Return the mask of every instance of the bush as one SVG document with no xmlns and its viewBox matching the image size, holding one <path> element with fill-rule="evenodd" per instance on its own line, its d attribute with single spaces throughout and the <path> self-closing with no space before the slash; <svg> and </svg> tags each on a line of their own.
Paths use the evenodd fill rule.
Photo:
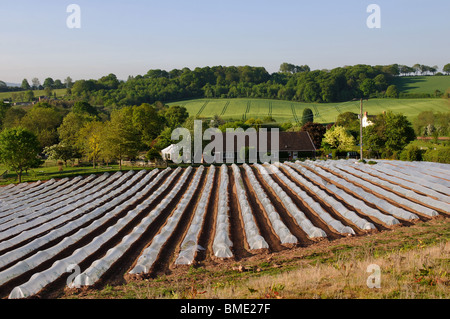
<svg viewBox="0 0 450 319">
<path fill-rule="evenodd" d="M 425 152 L 415 145 L 408 145 L 400 154 L 400 160 L 405 161 L 422 161 L 423 159 L 423 155 Z"/>
<path fill-rule="evenodd" d="M 423 159 L 424 161 L 441 163 L 445 163 L 450 164 L 450 146 L 434 149 L 430 149 L 426 151 L 423 155 Z"/>
</svg>

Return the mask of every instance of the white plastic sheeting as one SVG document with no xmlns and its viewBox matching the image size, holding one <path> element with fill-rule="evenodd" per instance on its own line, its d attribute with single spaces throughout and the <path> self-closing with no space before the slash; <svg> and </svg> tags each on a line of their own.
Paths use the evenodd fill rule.
<svg viewBox="0 0 450 319">
<path fill-rule="evenodd" d="M 7 205 L 2 209 L 13 210 L 18 212 L 27 208 L 34 207 L 43 203 L 47 203 L 52 201 L 62 195 L 69 193 L 76 188 L 79 183 L 83 178 L 80 176 L 70 179 L 66 178 L 65 180 L 62 180 L 54 184 L 52 188 L 38 195 L 27 196 L 26 199 L 22 199 L 18 202 Z"/>
<path fill-rule="evenodd" d="M 365 191 L 359 187 L 355 186 L 354 184 L 350 183 L 339 177 L 324 170 L 318 165 L 311 165 L 310 167 L 316 171 L 317 173 L 346 188 L 363 198 L 367 202 L 374 204 L 378 208 L 380 208 L 389 213 L 399 218 L 407 220 L 411 220 L 420 219 L 417 215 L 398 207 L 391 204 L 385 200 Z M 331 166 L 324 166 L 331 170 L 337 174 L 336 169 Z"/>
<path fill-rule="evenodd" d="M 165 225 L 153 239 L 149 247 L 145 249 L 139 258 L 136 265 L 129 273 L 131 274 L 148 273 L 152 267 L 160 252 L 162 247 L 166 242 L 176 227 L 181 217 L 198 187 L 201 176 L 204 170 L 204 166 L 200 166 L 197 170 L 188 189 L 181 200 L 178 204 L 175 211 L 168 219 Z M 169 200 L 167 204 L 173 199 L 183 186 L 188 176 L 192 170 L 191 166 L 185 170 L 180 180 L 167 197 Z M 162 202 L 161 203 L 154 211 L 165 209 L 166 204 Z"/>
<path fill-rule="evenodd" d="M 420 202 L 441 210 L 446 212 L 450 212 L 450 204 L 443 201 L 432 198 L 428 196 L 419 194 L 409 189 L 402 187 L 403 186 L 414 189 L 420 190 L 420 185 L 416 185 L 412 183 L 405 181 L 397 180 L 395 181 L 401 183 L 402 186 L 396 185 L 387 181 L 374 177 L 367 173 L 363 173 L 351 167 L 347 167 L 354 172 L 362 173 L 363 176 L 371 181 L 383 186 L 391 189 L 411 199 L 417 200 Z M 379 173 L 378 176 L 391 180 L 395 178 Z"/>
<path fill-rule="evenodd" d="M 439 214 L 434 210 L 399 196 L 393 193 L 394 192 L 387 191 L 383 188 L 376 185 L 383 185 L 382 181 L 368 174 L 362 172 L 351 167 L 337 164 L 336 163 L 335 167 L 344 173 L 346 177 L 350 180 L 354 181 L 370 189 L 374 192 L 393 200 L 420 213 L 433 217 Z M 351 174 L 355 174 L 361 178 L 358 178 Z M 426 200 L 425 203 L 429 203 Z M 369 180 L 370 182 L 365 181 Z"/>
<path fill-rule="evenodd" d="M 355 233 L 351 227 L 343 225 L 341 221 L 335 219 L 328 213 L 313 199 L 305 192 L 282 173 L 277 166 L 273 165 L 268 166 L 271 171 L 277 175 L 279 179 L 283 181 L 295 194 L 301 198 L 304 203 L 318 215 L 320 219 L 333 229 L 339 233 L 347 235 L 349 234 L 354 235 Z M 293 173 L 293 169 L 280 163 L 280 166 L 287 170 L 292 176 Z M 303 219 L 303 215 L 296 214 L 297 223 L 301 223 Z M 263 173 L 263 176 L 269 184 L 271 179 L 270 175 Z"/>
<path fill-rule="evenodd" d="M 0 209 L 1 213 L 8 210 L 13 210 L 19 208 L 28 207 L 30 204 L 35 202 L 35 198 L 38 202 L 40 200 L 44 200 L 47 194 L 51 196 L 61 188 L 64 188 L 64 185 L 71 179 L 65 178 L 52 183 L 44 183 L 45 187 L 42 188 L 38 191 L 28 194 L 22 194 L 14 198 L 14 200 L 8 201 L 5 205 L 4 203 Z"/>
<path fill-rule="evenodd" d="M 190 265 L 194 260 L 197 251 L 205 249 L 198 244 L 200 232 L 204 221 L 204 217 L 207 210 L 207 206 L 212 192 L 213 183 L 215 175 L 216 170 L 215 166 L 211 165 L 208 172 L 206 183 L 204 187 L 203 191 L 198 203 L 192 220 L 189 228 L 181 245 L 180 251 L 175 263 L 176 264 Z"/>
<path fill-rule="evenodd" d="M 244 228 L 247 242 L 251 250 L 256 249 L 269 248 L 269 247 L 266 241 L 260 234 L 255 221 L 250 204 L 249 205 L 244 187 L 244 183 L 241 176 L 239 168 L 236 164 L 232 164 L 232 168 L 235 181 L 235 185 L 242 218 L 244 224 Z"/>
<path fill-rule="evenodd" d="M 71 181 L 66 184 L 67 188 L 59 193 L 57 189 L 52 192 L 52 194 L 49 193 L 48 196 L 44 195 L 44 200 L 38 200 L 32 205 L 25 205 L 12 209 L 12 213 L 0 219 L 0 231 L 2 231 L 16 225 L 24 223 L 32 219 L 39 217 L 41 214 L 40 210 L 53 205 L 53 203 L 59 201 L 61 196 L 69 193 L 71 194 L 83 184 L 78 182 L 82 181 L 82 177 L 76 177 Z M 71 187 L 68 187 L 70 183 Z"/>
<path fill-rule="evenodd" d="M 68 200 L 59 203 L 58 209 L 51 207 L 44 209 L 46 213 L 26 223 L 11 228 L 4 232 L 0 233 L 0 240 L 20 233 L 20 236 L 16 236 L 6 241 L 0 243 L 0 250 L 4 248 L 23 241 L 26 239 L 46 231 L 77 217 L 109 200 L 129 187 L 143 171 L 130 178 L 135 172 L 131 171 L 126 174 L 117 174 L 122 176 L 113 183 L 105 187 L 103 183 L 97 187 L 99 189 L 95 191 L 91 188 L 87 191 L 91 194 L 93 191 L 95 195 L 82 195 L 80 199 L 76 196 Z M 127 180 L 129 179 L 128 183 L 123 185 L 119 188 L 114 190 L 119 185 Z M 74 203 L 75 198 L 79 199 Z"/>
<path fill-rule="evenodd" d="M 21 187 L 22 184 L 16 187 L 17 192 L 6 197 L 2 199 L 2 203 L 1 201 L 2 206 L 0 206 L 0 212 L 7 210 L 8 206 L 13 205 L 17 202 L 23 199 L 23 201 L 32 196 L 41 194 L 47 190 L 52 188 L 55 183 L 57 183 L 58 182 L 54 179 L 41 183 L 37 186 L 32 188 L 25 187 Z"/>
<path fill-rule="evenodd" d="M 405 172 L 412 175 L 419 175 L 424 178 L 430 181 L 444 186 L 450 189 L 450 181 L 448 181 L 450 173 L 449 170 L 450 165 L 446 164 L 435 163 L 425 162 L 413 162 L 391 161 L 383 160 L 379 162 L 391 168 L 398 171 Z"/>
<path fill-rule="evenodd" d="M 388 226 L 392 226 L 400 223 L 397 219 L 389 215 L 384 214 L 377 209 L 375 209 L 365 204 L 365 202 L 354 197 L 347 193 L 343 190 L 330 183 L 325 182 L 321 177 L 310 171 L 302 167 L 302 173 L 306 176 L 321 184 L 329 190 L 338 196 L 343 200 L 352 206 L 359 209 L 365 214 L 369 216 L 373 217 L 377 219 Z M 317 171 L 316 165 L 311 165 L 305 164 L 312 168 L 312 169 Z M 327 177 L 334 178 L 331 174 Z"/>
<path fill-rule="evenodd" d="M 70 266 L 79 264 L 89 256 L 93 254 L 107 241 L 113 237 L 135 217 L 137 210 L 133 210 L 124 217 L 118 220 L 116 224 L 110 227 L 103 233 L 95 238 L 88 244 L 78 249 L 71 255 L 61 260 L 56 261 L 51 267 L 44 271 L 33 275 L 29 281 L 13 289 L 9 296 L 10 299 L 26 298 L 39 292 L 43 288 L 67 272 Z M 167 188 L 174 174 L 172 174 L 161 187 Z M 146 202 L 147 203 L 152 202 L 157 196 L 155 196 L 156 191 Z M 138 205 L 137 209 L 142 209 L 142 206 L 146 206 L 146 204 Z"/>
<path fill-rule="evenodd" d="M 388 168 L 384 165 L 373 165 L 369 167 L 364 166 L 364 170 L 371 174 L 378 175 L 383 178 L 387 179 L 399 184 L 404 185 L 411 189 L 416 190 L 427 195 L 435 197 L 439 200 L 450 203 L 450 196 L 446 194 L 450 194 L 450 188 L 443 185 L 430 182 L 425 178 L 418 177 L 417 174 L 411 175 L 393 170 Z M 358 168 L 357 164 L 354 167 Z M 450 173 L 448 177 L 450 179 Z M 360 169 L 363 167 L 359 167 Z"/>
<path fill-rule="evenodd" d="M 129 196 L 134 194 L 133 199 L 135 201 L 143 198 L 170 169 L 171 168 L 160 173 L 151 183 L 148 183 L 154 175 L 158 173 L 157 169 L 146 175 L 144 179 L 139 184 L 146 187 L 138 193 L 127 192 L 117 197 L 114 201 L 108 202 L 103 206 L 96 209 L 92 212 L 75 221 L 70 222 L 60 228 L 56 229 L 41 237 L 29 243 L 2 256 L 0 263 L 0 268 L 21 258 L 30 252 L 37 251 L 39 247 L 51 241 L 64 237 L 64 235 L 75 230 L 81 225 L 93 221 L 89 226 L 80 229 L 72 235 L 65 238 L 57 244 L 43 251 L 39 251 L 33 255 L 17 263 L 0 273 L 0 285 L 32 269 L 61 252 L 68 247 L 81 240 L 115 217 L 133 202 L 125 201 Z M 139 211 L 128 212 L 128 218 L 134 217 Z M 107 210 L 111 210 L 100 218 L 97 218 Z"/>
<path fill-rule="evenodd" d="M 230 226 L 228 213 L 229 209 L 229 205 L 228 188 L 229 184 L 228 169 L 227 165 L 223 164 L 220 169 L 220 177 L 219 192 L 217 210 L 216 225 L 216 229 L 213 244 L 213 251 L 215 256 L 221 258 L 229 258 L 233 256 L 231 249 L 233 244 L 229 237 Z"/>
<path fill-rule="evenodd" d="M 245 163 L 243 166 L 248 177 L 251 185 L 264 209 L 265 210 L 273 229 L 280 240 L 282 244 L 296 244 L 298 241 L 296 237 L 292 234 L 283 222 L 280 217 L 278 213 L 267 195 L 264 190 L 261 186 L 253 173 L 252 168 Z"/>
<path fill-rule="evenodd" d="M 317 166 L 313 168 L 320 174 L 328 178 L 342 186 L 350 190 L 361 197 L 366 201 L 373 204 L 387 212 L 399 218 L 407 220 L 415 220 L 420 218 L 416 215 L 402 208 L 393 205 L 387 201 L 372 194 L 363 190 L 362 188 L 357 186 L 352 183 L 348 182 L 342 178 L 335 175 L 329 173 Z M 332 171 L 339 176 L 339 171 L 332 165 L 327 166 L 327 168 Z"/>
<path fill-rule="evenodd" d="M 270 177 L 269 173 L 266 168 L 258 164 L 254 164 L 260 171 L 263 177 L 281 200 L 285 207 L 294 218 L 299 226 L 303 229 L 310 238 L 317 238 L 326 237 L 326 233 L 321 229 L 313 225 L 309 219 L 305 215 L 294 203 L 287 193 Z M 273 167 L 274 171 L 276 168 L 274 165 Z"/>
<path fill-rule="evenodd" d="M 359 228 L 363 230 L 371 230 L 376 228 L 374 224 L 359 216 L 354 212 L 349 210 L 341 203 L 330 196 L 324 191 L 318 187 L 308 181 L 301 176 L 293 170 L 289 170 L 289 172 L 293 178 L 297 180 L 300 183 L 306 185 L 308 189 L 309 189 L 330 206 L 341 216 L 351 222 Z M 287 162 L 285 164 L 295 168 L 304 169 L 299 165 Z M 325 185 L 325 183 L 320 179 L 321 185 Z"/>
</svg>

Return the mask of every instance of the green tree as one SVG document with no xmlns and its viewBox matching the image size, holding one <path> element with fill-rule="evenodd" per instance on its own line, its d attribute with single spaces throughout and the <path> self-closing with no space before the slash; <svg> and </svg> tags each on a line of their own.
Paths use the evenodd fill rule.
<svg viewBox="0 0 450 319">
<path fill-rule="evenodd" d="M 102 141 L 104 153 L 108 158 L 117 159 L 119 162 L 119 169 L 122 170 L 122 161 L 126 158 L 133 158 L 137 156 L 140 148 L 140 137 L 137 129 L 133 124 L 133 107 L 126 107 L 119 110 L 112 111 L 111 120 L 105 124 L 104 137 Z"/>
<path fill-rule="evenodd" d="M 98 112 L 96 108 L 88 103 L 89 102 L 79 101 L 75 103 L 72 108 L 72 112 L 76 113 L 77 114 L 87 114 L 96 117 L 98 116 Z"/>
<path fill-rule="evenodd" d="M 446 64 L 443 68 L 443 71 L 446 72 L 447 75 L 450 75 L 450 63 Z"/>
<path fill-rule="evenodd" d="M 310 108 L 306 108 L 303 110 L 302 117 L 302 122 L 301 120 L 302 125 L 304 125 L 311 122 L 314 122 L 314 116 L 313 112 Z"/>
<path fill-rule="evenodd" d="M 53 79 L 49 77 L 50 78 L 46 78 L 44 81 L 43 86 L 45 89 L 48 88 L 53 89 L 54 84 L 54 80 Z"/>
<path fill-rule="evenodd" d="M 364 79 L 360 86 L 360 89 L 364 97 L 369 97 L 371 93 L 374 93 L 376 89 L 376 84 L 374 80 L 366 78 L 367 79 Z"/>
<path fill-rule="evenodd" d="M 31 102 L 34 98 L 34 92 L 31 90 L 27 90 L 24 95 L 24 98 L 29 101 Z"/>
<path fill-rule="evenodd" d="M 386 97 L 391 98 L 398 98 L 399 96 L 398 90 L 396 85 L 391 85 L 387 88 L 386 93 Z"/>
<path fill-rule="evenodd" d="M 102 147 L 102 140 L 104 139 L 105 131 L 105 126 L 103 122 L 97 121 L 92 121 L 86 123 L 80 131 L 78 139 L 78 144 L 80 148 L 89 161 L 91 160 L 94 168 L 95 168 L 103 150 Z"/>
<path fill-rule="evenodd" d="M 66 87 L 66 88 L 71 89 L 73 85 L 73 81 L 71 77 L 69 75 L 64 81 L 64 83 Z"/>
<path fill-rule="evenodd" d="M 41 148 L 37 137 L 31 132 L 22 128 L 13 128 L 11 129 L 7 129 L 0 133 L 0 161 L 10 169 L 15 171 L 18 177 L 19 184 L 22 182 L 22 176 L 23 172 L 31 168 L 39 167 L 41 161 L 37 158 Z"/>
<path fill-rule="evenodd" d="M 22 89 L 25 90 L 30 90 L 31 88 L 31 87 L 27 79 L 23 79 L 21 86 Z"/>
<path fill-rule="evenodd" d="M 392 153 L 401 151 L 409 142 L 415 140 L 416 136 L 411 124 L 408 120 L 407 117 L 401 114 L 396 114 L 389 110 L 388 112 L 378 115 L 374 121 L 374 125 L 369 126 L 364 128 L 363 135 L 363 143 L 367 148 L 377 152 L 386 152 L 392 154 Z"/>
<path fill-rule="evenodd" d="M 334 126 L 324 134 L 323 142 L 330 147 L 341 151 L 348 150 L 352 148 L 355 144 L 355 139 L 344 127 L 340 126 Z"/>
<path fill-rule="evenodd" d="M 183 124 L 185 120 L 189 117 L 189 113 L 187 111 L 185 107 L 177 106 L 170 106 L 167 110 L 164 115 L 167 122 L 166 122 L 168 127 L 172 129 L 174 129 Z"/>
<path fill-rule="evenodd" d="M 37 137 L 42 147 L 50 146 L 56 144 L 58 141 L 57 127 L 58 128 L 62 122 L 62 116 L 60 112 L 55 109 L 51 107 L 47 107 L 47 104 L 36 104 L 31 110 L 27 112 L 25 116 L 21 120 L 21 125 L 25 128 L 34 133 Z"/>
<path fill-rule="evenodd" d="M 62 160 L 65 164 L 66 168 L 67 166 L 67 162 L 70 161 L 74 162 L 75 159 L 83 157 L 82 156 L 82 155 L 76 147 L 72 145 L 67 144 L 63 142 L 59 143 L 52 146 L 46 147 L 43 152 L 47 155 L 49 159 L 56 160 Z"/>
<path fill-rule="evenodd" d="M 132 123 L 139 133 L 142 143 L 150 147 L 154 139 L 158 137 L 161 132 L 163 131 L 165 123 L 165 119 L 158 112 L 156 108 L 146 103 L 142 104 L 143 105 L 133 107 L 132 112 Z"/>
</svg>

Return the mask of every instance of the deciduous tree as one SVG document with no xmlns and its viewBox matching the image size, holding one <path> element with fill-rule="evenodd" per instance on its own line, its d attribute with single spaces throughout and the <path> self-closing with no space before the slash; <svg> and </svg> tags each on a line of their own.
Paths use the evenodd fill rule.
<svg viewBox="0 0 450 319">
<path fill-rule="evenodd" d="M 0 133 L 0 161 L 8 167 L 8 169 L 14 170 L 17 174 L 19 183 L 22 183 L 22 176 L 23 172 L 31 168 L 39 167 L 41 163 L 38 157 L 38 155 L 41 149 L 37 137 L 31 132 L 22 128 L 13 128 L 11 129 L 7 129 Z"/>
</svg>

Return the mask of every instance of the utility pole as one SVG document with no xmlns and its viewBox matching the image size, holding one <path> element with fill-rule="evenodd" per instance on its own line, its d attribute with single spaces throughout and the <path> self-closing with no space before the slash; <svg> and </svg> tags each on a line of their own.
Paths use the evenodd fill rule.
<svg viewBox="0 0 450 319">
<path fill-rule="evenodd" d="M 363 119 L 363 98 L 361 98 L 360 103 L 360 159 L 362 162 L 363 158 L 363 123 L 362 125 Z"/>
</svg>

